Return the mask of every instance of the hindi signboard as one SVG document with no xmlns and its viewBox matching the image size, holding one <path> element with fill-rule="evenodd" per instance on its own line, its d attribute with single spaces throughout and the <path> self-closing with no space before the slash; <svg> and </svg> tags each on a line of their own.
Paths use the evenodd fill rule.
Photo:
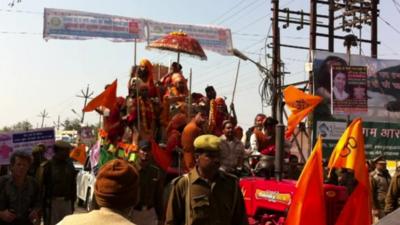
<svg viewBox="0 0 400 225">
<path fill-rule="evenodd" d="M 314 111 L 314 141 L 318 134 L 324 134 L 328 137 L 324 141 L 324 157 L 327 158 L 336 144 L 346 126 L 347 116 L 348 114 L 352 120 L 357 117 L 363 117 L 363 130 L 365 137 L 365 147 L 367 157 L 372 158 L 384 153 L 387 159 L 400 160 L 400 60 L 381 60 L 363 56 L 351 55 L 351 66 L 348 65 L 347 60 L 348 56 L 344 54 L 319 51 L 314 51 L 314 58 L 313 69 L 314 75 L 314 93 L 323 97 L 323 100 Z M 335 95 L 333 80 L 331 76 L 340 73 L 346 73 L 346 89 L 347 99 L 345 94 L 338 94 L 339 98 L 331 95 Z"/>
<path fill-rule="evenodd" d="M 45 8 L 44 13 L 44 31 L 43 35 L 46 40 L 51 38 L 62 39 L 68 39 L 81 40 L 97 38 L 105 38 L 113 41 L 126 42 L 130 42 L 135 40 L 140 41 L 145 41 L 145 28 L 144 20 L 132 18 L 102 14 L 79 11 L 71 10 L 55 9 Z"/>
<path fill-rule="evenodd" d="M 51 157 L 52 153 L 53 153 L 52 149 L 54 145 L 55 141 L 55 133 L 54 128 L 43 128 L 41 129 L 37 129 L 26 131 L 10 132 L 0 133 L 0 165 L 9 164 L 9 158 L 14 151 L 22 151 L 26 152 L 31 153 L 33 147 L 38 144 L 44 144 L 47 148 L 46 157 Z"/>
</svg>

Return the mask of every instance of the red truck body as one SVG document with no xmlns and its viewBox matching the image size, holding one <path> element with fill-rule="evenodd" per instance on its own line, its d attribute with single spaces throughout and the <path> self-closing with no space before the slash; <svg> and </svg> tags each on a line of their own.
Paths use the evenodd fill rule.
<svg viewBox="0 0 400 225">
<path fill-rule="evenodd" d="M 244 197 L 245 205 L 250 224 L 258 225 L 271 224 L 283 224 L 287 212 L 294 194 L 296 191 L 296 181 L 292 180 L 287 180 L 277 181 L 273 179 L 267 179 L 260 177 L 245 177 L 240 180 L 241 189 Z M 341 210 L 346 202 L 347 196 L 346 188 L 341 186 L 332 185 L 328 184 L 324 184 L 327 216 L 327 225 L 333 225 L 338 217 Z"/>
</svg>

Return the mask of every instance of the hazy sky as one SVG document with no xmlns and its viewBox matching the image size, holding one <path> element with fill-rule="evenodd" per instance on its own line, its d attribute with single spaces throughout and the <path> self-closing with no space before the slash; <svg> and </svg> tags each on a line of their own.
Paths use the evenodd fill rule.
<svg viewBox="0 0 400 225">
<path fill-rule="evenodd" d="M 40 112 L 46 109 L 50 118 L 45 119 L 45 125 L 52 126 L 60 115 L 61 120 L 78 118 L 71 110 L 81 111 L 83 104 L 83 99 L 76 97 L 89 83 L 91 91 L 98 95 L 105 85 L 118 78 L 118 94 L 125 97 L 129 71 L 133 63 L 133 43 L 116 43 L 101 39 L 83 41 L 69 40 L 50 40 L 46 42 L 42 37 L 43 27 L 43 8 L 68 9 L 130 17 L 151 19 L 163 22 L 223 26 L 231 29 L 233 36 L 233 46 L 257 61 L 264 56 L 265 39 L 269 33 L 271 0 L 204 0 L 200 1 L 184 0 L 84 0 L 24 0 L 11 8 L 7 5 L 11 0 L 0 0 L 0 127 L 11 125 L 24 120 L 29 120 L 35 127 L 41 123 Z M 208 85 L 212 85 L 216 88 L 218 95 L 227 97 L 227 103 L 231 102 L 234 79 L 238 59 L 231 56 L 222 56 L 206 50 L 208 61 L 202 61 L 186 56 L 181 57 L 184 75 L 188 78 L 189 68 L 193 68 L 193 91 L 204 93 L 204 88 Z M 262 111 L 261 99 L 259 93 L 260 77 L 256 67 L 248 62 L 242 62 L 235 100 L 239 123 L 244 127 L 250 127 L 256 114 Z M 400 47 L 398 43 L 400 36 L 400 14 L 394 0 L 384 0 L 380 5 L 382 18 L 391 24 L 392 28 L 379 18 L 379 40 L 383 43 L 379 48 L 379 57 L 390 59 L 399 59 Z M 286 70 L 291 72 L 285 79 L 286 84 L 309 78 L 304 71 L 304 64 L 308 59 L 308 51 L 282 48 L 282 59 L 285 63 Z M 282 43 L 308 46 L 308 27 L 298 32 L 293 24 L 289 29 L 281 29 Z M 156 63 L 162 63 L 168 65 L 170 61 L 176 59 L 176 54 L 164 52 L 145 50 L 145 43 L 138 43 L 137 59 L 145 57 Z M 280 0 L 281 8 L 288 7 L 299 10 L 309 11 L 309 0 Z M 93 124 L 99 120 L 95 112 L 86 114 L 86 121 Z M 369 55 L 369 45 L 364 44 L 362 54 Z M 341 42 L 337 42 L 337 51 L 344 52 Z M 369 37 L 370 33 L 369 29 L 364 29 L 363 37 Z M 263 108 L 265 113 L 270 114 L 270 109 Z M 356 47 L 352 52 L 359 54 Z M 326 40 L 320 39 L 319 44 Z M 271 54 L 271 49 L 266 50 Z"/>
</svg>

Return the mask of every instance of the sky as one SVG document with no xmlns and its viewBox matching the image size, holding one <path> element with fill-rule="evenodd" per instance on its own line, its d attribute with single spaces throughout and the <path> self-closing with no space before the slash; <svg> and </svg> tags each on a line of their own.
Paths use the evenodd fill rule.
<svg viewBox="0 0 400 225">
<path fill-rule="evenodd" d="M 204 25 L 214 25 L 229 28 L 232 32 L 233 46 L 251 58 L 265 65 L 265 53 L 272 55 L 270 48 L 266 48 L 266 43 L 271 43 L 270 16 L 271 0 L 205 0 L 201 1 L 183 0 L 120 0 L 116 1 L 106 0 L 42 0 L 38 1 L 26 0 L 9 7 L 10 0 L 0 0 L 0 101 L 1 105 L 0 116 L 0 127 L 9 126 L 28 119 L 36 128 L 41 126 L 40 114 L 45 109 L 49 116 L 44 121 L 44 126 L 54 126 L 59 116 L 62 120 L 80 118 L 72 109 L 80 114 L 84 99 L 77 97 L 88 86 L 95 96 L 103 90 L 104 85 L 118 78 L 118 95 L 126 96 L 127 92 L 126 88 L 130 70 L 133 63 L 134 50 L 133 43 L 117 43 L 100 39 L 80 41 L 76 40 L 59 40 L 53 39 L 46 41 L 42 38 L 44 8 L 52 8 L 76 10 L 137 18 L 144 18 L 164 22 Z M 187 56 L 180 57 L 184 75 L 188 78 L 190 67 L 193 72 L 192 91 L 204 93 L 206 85 L 213 85 L 219 96 L 225 96 L 228 104 L 232 101 L 232 95 L 238 60 L 235 56 L 223 56 L 206 50 L 208 61 L 203 61 Z M 270 115 L 270 109 L 262 104 L 259 92 L 262 79 L 255 65 L 247 61 L 241 61 L 238 82 L 234 101 L 238 117 L 239 125 L 246 128 L 252 125 L 255 114 L 262 112 Z M 398 42 L 400 35 L 400 3 L 396 6 L 397 0 L 385 0 L 379 5 L 381 17 L 378 21 L 378 38 L 382 43 L 378 48 L 379 58 L 392 59 L 400 59 L 400 46 Z M 308 51 L 282 48 L 281 53 L 285 66 L 285 71 L 290 72 L 284 79 L 286 84 L 309 79 L 303 65 L 308 61 Z M 161 63 L 167 65 L 177 57 L 175 53 L 145 50 L 145 43 L 138 43 L 137 59 L 147 58 L 154 63 Z M 308 27 L 299 31 L 292 25 L 287 29 L 281 29 L 281 43 L 308 46 Z M 280 8 L 288 7 L 293 10 L 309 11 L 309 0 L 280 0 Z M 98 122 L 98 115 L 94 112 L 85 114 L 85 123 L 93 124 Z M 369 55 L 369 45 L 365 44 L 362 48 L 361 55 Z M 339 40 L 336 44 L 338 52 L 346 52 Z M 363 29 L 362 36 L 369 37 L 370 29 Z M 326 40 L 322 39 L 316 44 L 322 48 Z M 357 47 L 352 50 L 355 55 L 360 52 Z M 326 10 L 322 7 L 318 9 L 323 15 Z M 267 64 L 271 64 L 271 59 L 267 57 Z"/>
</svg>

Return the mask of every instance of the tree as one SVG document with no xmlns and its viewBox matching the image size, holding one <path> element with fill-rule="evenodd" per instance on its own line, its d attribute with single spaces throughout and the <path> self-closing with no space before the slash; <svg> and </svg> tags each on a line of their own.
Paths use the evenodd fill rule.
<svg viewBox="0 0 400 225">
<path fill-rule="evenodd" d="M 64 128 L 64 130 L 75 130 L 79 131 L 81 128 L 80 120 L 79 119 L 69 120 L 71 119 L 66 119 L 62 125 Z"/>
<path fill-rule="evenodd" d="M 27 120 L 26 120 L 17 123 L 9 127 L 5 126 L 0 130 L 2 131 L 25 131 L 33 129 L 33 127 L 31 123 Z"/>
</svg>

